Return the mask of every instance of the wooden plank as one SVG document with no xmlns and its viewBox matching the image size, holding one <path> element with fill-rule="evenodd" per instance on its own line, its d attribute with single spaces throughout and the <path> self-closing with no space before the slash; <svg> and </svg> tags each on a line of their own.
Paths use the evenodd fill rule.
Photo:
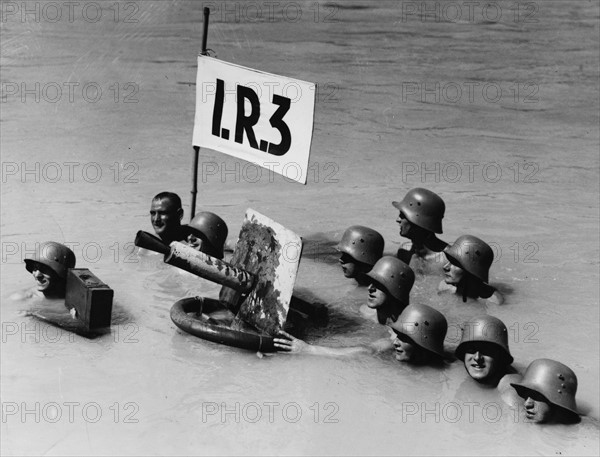
<svg viewBox="0 0 600 457">
<path fill-rule="evenodd" d="M 256 276 L 256 281 L 251 292 L 245 297 L 229 288 L 223 287 L 220 294 L 220 300 L 235 312 L 237 311 L 236 321 L 242 321 L 253 326 L 260 331 L 272 335 L 276 334 L 285 324 L 297 274 L 302 250 L 302 240 L 300 236 L 267 217 L 248 208 L 230 264 L 236 267 L 243 269 Z"/>
</svg>

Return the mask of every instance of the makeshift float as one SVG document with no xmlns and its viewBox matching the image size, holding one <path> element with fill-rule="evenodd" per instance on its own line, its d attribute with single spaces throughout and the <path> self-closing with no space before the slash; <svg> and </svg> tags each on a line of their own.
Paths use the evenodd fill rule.
<svg viewBox="0 0 600 457">
<path fill-rule="evenodd" d="M 190 297 L 179 300 L 173 306 L 170 313 L 172 321 L 183 331 L 209 341 L 255 351 L 274 352 L 273 337 L 284 327 L 288 315 L 302 250 L 302 240 L 297 234 L 252 209 L 248 209 L 230 263 L 198 251 L 180 242 L 172 242 L 168 247 L 159 239 L 145 232 L 139 231 L 134 242 L 138 246 L 164 254 L 164 262 L 222 285 L 218 300 L 205 297 Z M 228 310 L 231 320 L 214 319 L 211 314 Z M 317 306 L 311 310 L 322 314 L 325 310 Z"/>
<path fill-rule="evenodd" d="M 240 330 L 236 330 L 226 326 L 201 318 L 204 313 L 211 313 L 216 312 L 222 309 L 222 305 L 219 301 L 201 297 L 192 297 L 179 300 L 173 306 L 170 313 L 172 321 L 182 330 L 192 335 L 212 342 L 254 351 L 266 353 L 275 351 L 273 336 L 260 334 L 256 332 Z"/>
<path fill-rule="evenodd" d="M 164 254 L 165 262 L 222 285 L 218 300 L 204 297 L 185 298 L 175 303 L 171 310 L 171 318 L 180 329 L 206 340 L 261 352 L 274 351 L 273 338 L 283 327 L 288 316 L 302 249 L 302 240 L 297 234 L 252 209 L 248 209 L 230 263 L 220 260 L 175 241 L 168 246 L 146 232 L 138 232 L 135 244 Z M 312 140 L 316 84 L 264 72 L 221 61 L 209 56 L 206 49 L 209 9 L 204 7 L 204 27 L 201 54 L 198 58 L 198 70 L 196 84 L 196 109 L 193 136 L 194 157 L 192 182 L 191 219 L 195 214 L 199 150 L 204 147 L 231 155 L 285 176 L 288 180 L 306 184 L 309 157 Z M 290 310 L 295 314 L 326 321 L 326 308 L 322 305 L 314 305 L 294 297 L 295 306 Z M 221 319 L 210 316 L 220 311 Z M 223 313 L 231 318 L 224 320 Z"/>
</svg>

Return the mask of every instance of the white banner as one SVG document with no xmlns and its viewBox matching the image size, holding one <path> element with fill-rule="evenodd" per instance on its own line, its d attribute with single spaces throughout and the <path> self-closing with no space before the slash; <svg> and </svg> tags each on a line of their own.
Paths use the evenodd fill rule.
<svg viewBox="0 0 600 457">
<path fill-rule="evenodd" d="M 315 84 L 263 72 L 225 62 L 206 56 L 199 56 L 196 93 L 196 109 L 193 136 L 193 145 L 213 149 L 248 161 L 278 173 L 290 179 L 306 184 L 310 148 L 312 139 L 316 90 Z"/>
</svg>

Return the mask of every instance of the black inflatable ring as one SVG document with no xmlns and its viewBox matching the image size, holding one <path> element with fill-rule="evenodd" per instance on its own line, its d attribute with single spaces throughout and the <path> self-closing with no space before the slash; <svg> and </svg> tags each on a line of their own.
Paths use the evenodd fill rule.
<svg viewBox="0 0 600 457">
<path fill-rule="evenodd" d="M 213 342 L 264 353 L 276 351 L 272 336 L 235 330 L 223 326 L 202 321 L 187 313 L 210 312 L 209 307 L 214 309 L 215 305 L 220 306 L 218 300 L 208 299 L 201 297 L 182 298 L 171 307 L 170 316 L 175 325 L 182 330 L 197 337 Z"/>
</svg>

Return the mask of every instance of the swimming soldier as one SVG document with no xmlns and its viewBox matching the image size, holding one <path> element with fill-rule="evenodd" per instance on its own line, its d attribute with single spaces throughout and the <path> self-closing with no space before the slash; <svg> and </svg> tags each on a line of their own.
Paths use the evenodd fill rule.
<svg viewBox="0 0 600 457">
<path fill-rule="evenodd" d="M 380 233 L 370 228 L 358 225 L 355 225 L 348 228 L 344 233 L 340 242 L 335 248 L 341 253 L 339 261 L 342 267 L 343 273 L 346 278 L 353 278 L 357 281 L 359 285 L 369 285 L 369 280 L 366 275 L 383 255 L 384 244 L 384 240 Z"/>
<path fill-rule="evenodd" d="M 480 299 L 498 305 L 504 303 L 504 298 L 500 292 L 488 284 L 489 278 L 489 270 L 493 262 L 494 255 L 490 246 L 482 240 L 472 235 L 462 235 L 453 244 L 443 249 L 448 262 L 443 266 L 445 277 L 438 286 L 438 292 L 450 292 L 462 297 L 463 303 L 469 298 L 476 300 Z"/>
<path fill-rule="evenodd" d="M 466 370 L 470 377 L 481 384 L 497 387 L 505 375 L 515 373 L 511 365 L 514 359 L 510 353 L 508 342 L 508 333 L 506 325 L 498 318 L 488 315 L 482 315 L 465 322 L 461 340 L 455 351 L 456 359 L 463 361 Z"/>
<path fill-rule="evenodd" d="M 367 303 L 360 307 L 361 314 L 383 325 L 395 321 L 404 309 L 409 303 L 409 295 L 415 280 L 415 275 L 411 268 L 405 263 L 396 257 L 390 256 L 382 256 L 375 264 L 371 270 L 366 275 L 369 281 L 369 285 L 367 288 Z"/>
<path fill-rule="evenodd" d="M 404 198 L 400 201 L 393 201 L 392 205 L 399 210 L 399 215 L 396 221 L 399 225 L 399 232 L 401 236 L 409 239 L 411 243 L 408 249 L 401 247 L 397 253 L 397 257 L 410 265 L 413 258 L 423 261 L 435 261 L 436 257 L 435 253 L 442 251 L 448 244 L 435 236 L 442 233 L 442 222 L 445 212 L 445 204 L 441 197 L 428 189 L 420 188 L 415 188 L 408 191 Z"/>
<path fill-rule="evenodd" d="M 511 382 L 510 384 L 521 398 L 526 420 L 535 423 L 555 423 L 572 424 L 581 421 L 577 408 L 575 398 L 578 382 L 575 373 L 567 366 L 557 361 L 549 359 L 536 359 L 528 366 L 520 382 Z"/>
<path fill-rule="evenodd" d="M 152 199 L 150 213 L 151 222 L 155 232 L 167 246 L 173 241 L 178 241 L 185 242 L 191 233 L 189 226 L 180 224 L 184 214 L 180 197 L 176 194 L 171 192 L 161 192 Z"/>
<path fill-rule="evenodd" d="M 60 243 L 51 241 L 42 243 L 37 246 L 34 254 L 30 257 L 24 259 L 25 265 L 28 272 L 32 274 L 35 284 L 34 288 L 21 293 L 16 293 L 11 296 L 12 299 L 19 300 L 35 297 L 54 298 L 64 298 L 66 289 L 66 280 L 68 269 L 75 267 L 76 261 L 75 255 L 71 249 Z"/>
<path fill-rule="evenodd" d="M 224 220 L 217 215 L 211 212 L 199 212 L 192 220 L 189 225 L 191 231 L 186 240 L 187 244 L 195 249 L 218 259 L 223 259 L 224 255 L 224 247 L 228 234 L 228 227 Z"/>
<path fill-rule="evenodd" d="M 282 353 L 304 353 L 316 355 L 345 357 L 366 354 L 376 354 L 388 351 L 394 350 L 395 359 L 400 362 L 418 365 L 440 365 L 446 357 L 443 346 L 447 330 L 447 322 L 442 313 L 426 305 L 416 304 L 407 306 L 395 322 L 390 323 L 389 327 L 392 337 L 378 340 L 372 343 L 356 347 L 336 348 L 314 345 L 309 344 L 283 331 L 280 332 L 281 338 L 274 338 L 275 345 Z"/>
<path fill-rule="evenodd" d="M 26 270 L 31 273 L 35 282 L 35 286 L 22 292 L 12 294 L 10 299 L 27 301 L 33 306 L 27 310 L 24 315 L 34 317 L 54 325 L 82 335 L 90 335 L 83 323 L 77 319 L 77 310 L 73 307 L 69 309 L 65 303 L 68 270 L 76 267 L 76 257 L 72 250 L 60 243 L 51 241 L 39 244 L 32 256 L 24 259 Z"/>
</svg>

